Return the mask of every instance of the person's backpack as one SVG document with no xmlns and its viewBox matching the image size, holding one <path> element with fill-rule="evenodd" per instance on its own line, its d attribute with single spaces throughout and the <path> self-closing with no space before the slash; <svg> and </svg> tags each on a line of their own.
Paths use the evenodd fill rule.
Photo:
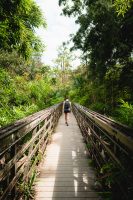
<svg viewBox="0 0 133 200">
<path fill-rule="evenodd" d="M 69 101 L 65 101 L 64 108 L 65 110 L 69 110 L 70 108 L 70 102 Z"/>
</svg>

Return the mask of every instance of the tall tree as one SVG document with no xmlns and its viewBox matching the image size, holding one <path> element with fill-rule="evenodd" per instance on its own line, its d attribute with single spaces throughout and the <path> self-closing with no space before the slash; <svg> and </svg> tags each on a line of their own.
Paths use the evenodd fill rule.
<svg viewBox="0 0 133 200">
<path fill-rule="evenodd" d="M 58 1 L 63 7 L 63 11 L 64 15 L 69 15 L 67 16 L 75 15 L 76 21 L 79 25 L 79 29 L 73 38 L 74 44 L 74 48 L 81 49 L 89 61 L 89 64 L 88 64 L 91 75 L 92 74 L 93 78 L 97 77 L 100 81 L 104 81 L 104 78 L 109 68 L 114 66 L 119 63 L 121 65 L 122 69 L 120 77 L 121 83 L 123 82 L 124 74 L 123 72 L 126 71 L 130 74 L 132 71 L 131 67 L 132 63 L 133 39 L 133 31 L 132 33 L 133 25 L 132 21 L 133 19 L 133 11 L 132 6 L 123 17 L 119 17 L 116 12 L 112 5 L 112 1 L 108 0 L 107 1 L 95 0 L 91 1 L 81 0 L 73 1 L 63 0 Z M 131 88 L 130 82 L 133 80 L 129 77 L 130 78 L 124 85 L 125 87 L 130 85 L 130 90 Z"/>
<path fill-rule="evenodd" d="M 64 42 L 60 47 L 59 45 L 58 52 L 58 56 L 56 60 L 55 61 L 56 66 L 57 68 L 60 72 L 61 77 L 61 81 L 63 84 L 67 84 L 68 80 L 69 72 L 71 68 L 72 64 L 72 60 L 73 60 L 72 54 L 67 46 L 66 42 L 65 44 Z"/>
</svg>

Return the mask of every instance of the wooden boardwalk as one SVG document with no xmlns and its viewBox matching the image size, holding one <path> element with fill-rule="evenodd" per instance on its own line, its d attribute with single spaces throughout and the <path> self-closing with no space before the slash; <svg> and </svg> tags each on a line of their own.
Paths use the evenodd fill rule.
<svg viewBox="0 0 133 200">
<path fill-rule="evenodd" d="M 94 190 L 94 184 L 95 176 L 93 171 L 89 165 L 88 157 L 86 147 L 83 140 L 80 130 L 78 126 L 75 118 L 72 112 L 69 117 L 69 126 L 66 126 L 64 122 L 64 116 L 61 116 L 57 127 L 55 132 L 52 136 L 52 142 L 48 146 L 46 152 L 46 156 L 43 161 L 40 165 L 40 173 L 37 178 L 35 184 L 34 188 L 35 194 L 35 200 L 94 200 L 100 200 L 100 199 Z"/>
</svg>

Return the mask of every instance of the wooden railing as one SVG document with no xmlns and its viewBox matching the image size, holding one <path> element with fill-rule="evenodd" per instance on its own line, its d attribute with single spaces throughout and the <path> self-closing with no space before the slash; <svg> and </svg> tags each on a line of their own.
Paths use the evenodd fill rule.
<svg viewBox="0 0 133 200">
<path fill-rule="evenodd" d="M 110 119 L 104 116 L 90 110 L 78 104 L 73 104 L 73 110 L 79 126 L 85 139 L 91 157 L 94 162 L 95 160 L 95 165 L 101 174 L 99 174 L 99 180 L 104 182 L 104 180 L 108 181 L 108 187 L 110 187 L 110 190 L 115 191 L 116 196 L 112 199 L 116 199 L 117 193 L 119 194 L 117 199 L 126 200 L 132 200 L 133 196 L 133 130 L 119 123 L 117 123 Z M 110 180 L 110 185 L 109 183 Z"/>
<path fill-rule="evenodd" d="M 27 192 L 26 188 L 28 184 L 30 185 L 35 172 L 35 168 L 39 161 L 41 155 L 43 155 L 45 149 L 49 139 L 55 127 L 62 112 L 62 104 L 58 104 L 47 109 L 41 111 L 30 116 L 18 121 L 11 125 L 0 129 L 0 200 L 13 199 L 17 200 Z"/>
</svg>

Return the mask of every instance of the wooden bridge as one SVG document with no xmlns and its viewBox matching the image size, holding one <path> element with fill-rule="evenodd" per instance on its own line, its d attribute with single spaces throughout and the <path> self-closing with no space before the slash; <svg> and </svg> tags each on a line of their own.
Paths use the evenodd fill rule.
<svg viewBox="0 0 133 200">
<path fill-rule="evenodd" d="M 25 199 L 46 200 L 60 200 L 66 199 L 71 200 L 75 199 L 80 200 L 99 200 L 104 199 L 103 194 L 108 190 L 113 200 L 117 199 L 122 200 L 132 200 L 133 194 L 133 139 L 132 130 L 127 127 L 113 121 L 108 118 L 77 104 L 73 104 L 73 111 L 74 115 L 71 113 L 69 117 L 69 126 L 66 126 L 64 122 L 64 116 L 61 116 L 62 112 L 62 104 L 59 104 L 34 114 L 11 125 L 0 129 L 0 200 L 21 200 Z M 94 163 L 95 168 L 98 173 L 94 173 L 94 169 L 89 165 L 90 161 Z"/>
</svg>

